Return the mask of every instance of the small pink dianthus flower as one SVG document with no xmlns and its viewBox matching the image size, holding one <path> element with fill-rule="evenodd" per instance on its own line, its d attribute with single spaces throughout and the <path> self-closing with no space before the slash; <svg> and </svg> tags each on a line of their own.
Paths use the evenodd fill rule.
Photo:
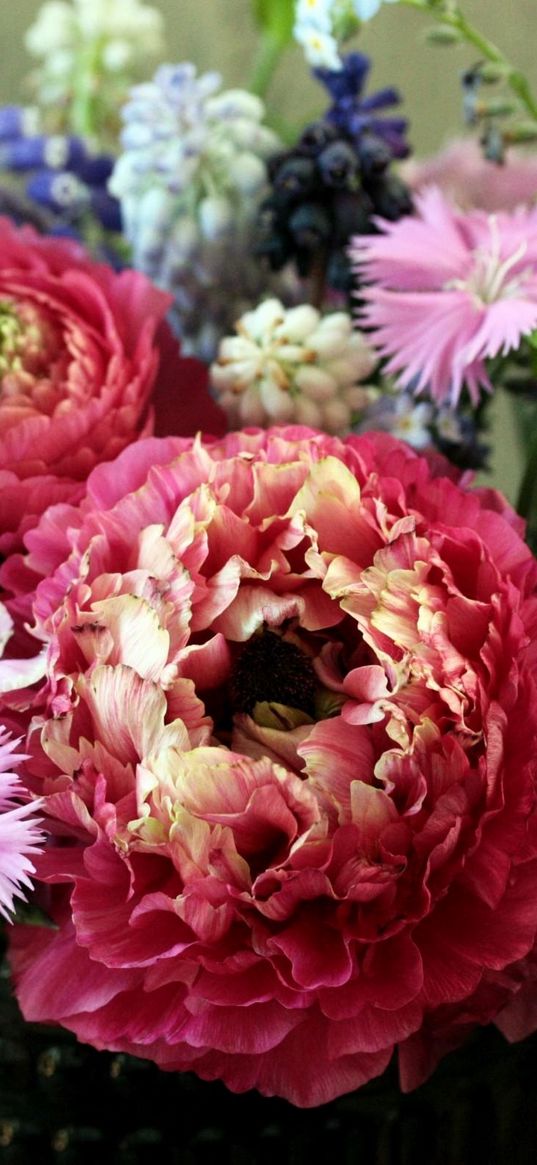
<svg viewBox="0 0 537 1165">
<path fill-rule="evenodd" d="M 372 329 L 371 341 L 386 361 L 385 372 L 396 377 L 400 387 L 428 393 L 438 403 L 456 405 L 464 385 L 476 405 L 482 390 L 493 391 L 485 361 L 517 349 L 523 337 L 537 327 L 537 210 L 522 208 L 512 213 L 457 210 L 437 187 L 430 187 L 416 198 L 416 215 L 402 218 L 395 223 L 380 221 L 383 234 L 354 238 L 350 254 L 360 280 L 360 296 L 364 303 L 358 313 L 358 324 Z"/>
<path fill-rule="evenodd" d="M 14 897 L 24 897 L 23 887 L 30 888 L 31 884 L 30 875 L 34 873 L 32 858 L 40 849 L 43 838 L 35 813 L 35 803 L 20 801 L 25 792 L 19 778 L 12 766 L 22 760 L 23 756 L 14 752 L 18 742 L 12 739 L 4 728 L 0 726 L 0 914 L 9 919 L 14 906 Z"/>
</svg>

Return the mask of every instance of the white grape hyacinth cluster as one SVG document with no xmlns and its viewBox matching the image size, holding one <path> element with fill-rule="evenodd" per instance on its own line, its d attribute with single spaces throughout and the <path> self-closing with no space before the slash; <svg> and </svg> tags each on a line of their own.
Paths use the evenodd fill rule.
<svg viewBox="0 0 537 1165">
<path fill-rule="evenodd" d="M 266 299 L 254 310 L 246 313 L 236 324 L 236 335 L 224 338 L 220 344 L 218 355 L 210 370 L 212 385 L 220 404 L 226 411 L 232 426 L 298 423 L 339 435 L 347 433 L 374 396 L 374 389 L 364 383 L 376 367 L 377 357 L 362 334 L 354 328 L 350 315 L 342 310 L 323 315 L 311 305 L 301 305 L 286 310 L 278 299 Z"/>
<path fill-rule="evenodd" d="M 281 147 L 278 137 L 263 124 L 265 109 L 261 99 L 243 90 L 220 91 L 221 77 L 214 72 L 198 76 L 191 63 L 160 66 L 152 82 L 134 87 L 123 113 L 122 151 L 110 181 L 110 191 L 120 200 L 125 234 L 132 247 L 132 264 L 174 295 L 177 328 L 185 349 L 211 360 L 218 341 L 244 309 L 257 301 L 266 282 L 266 273 L 252 254 L 254 229 L 260 202 L 267 190 L 267 159 Z"/>
<path fill-rule="evenodd" d="M 41 62 L 36 77 L 38 102 L 44 106 L 71 102 L 81 87 L 94 87 L 96 100 L 113 110 L 118 98 L 122 100 L 129 85 L 146 74 L 148 59 L 157 59 L 164 50 L 164 23 L 159 9 L 138 0 L 48 0 L 39 10 L 36 19 L 26 33 L 25 42 L 27 51 Z"/>
</svg>

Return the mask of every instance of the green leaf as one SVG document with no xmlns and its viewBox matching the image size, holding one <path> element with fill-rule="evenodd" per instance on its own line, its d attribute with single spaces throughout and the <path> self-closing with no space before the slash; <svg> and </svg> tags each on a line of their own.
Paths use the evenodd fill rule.
<svg viewBox="0 0 537 1165">
<path fill-rule="evenodd" d="M 294 0 L 253 0 L 253 6 L 254 16 L 259 27 L 266 33 L 275 38 L 282 47 L 291 41 L 294 22 Z"/>
<path fill-rule="evenodd" d="M 15 904 L 14 914 L 12 921 L 18 924 L 45 927 L 49 929 L 57 929 L 57 925 L 43 909 L 34 903 L 29 903 L 19 900 Z"/>
</svg>

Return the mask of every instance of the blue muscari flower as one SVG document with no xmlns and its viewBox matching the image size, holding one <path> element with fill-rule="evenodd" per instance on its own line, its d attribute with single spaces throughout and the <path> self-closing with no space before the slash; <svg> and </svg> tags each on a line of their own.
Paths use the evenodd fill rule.
<svg viewBox="0 0 537 1165">
<path fill-rule="evenodd" d="M 367 97 L 361 95 L 370 69 L 370 59 L 363 54 L 354 51 L 343 58 L 341 70 L 335 71 L 323 68 L 314 69 L 314 74 L 326 88 L 334 101 L 324 116 L 358 145 L 364 134 L 371 133 L 385 142 L 394 157 L 401 158 L 408 156 L 409 146 L 405 139 L 407 119 L 376 116 L 377 111 L 398 105 L 400 100 L 397 90 L 392 87 L 387 87 Z"/>
<path fill-rule="evenodd" d="M 112 196 L 107 190 L 101 187 L 95 187 L 90 192 L 90 204 L 93 214 L 106 230 L 115 233 L 120 233 L 122 229 L 122 222 L 120 205 L 117 199 Z"/>
<path fill-rule="evenodd" d="M 80 180 L 89 186 L 106 189 L 109 178 L 113 170 L 115 160 L 111 155 L 105 154 L 100 154 L 93 156 L 88 156 L 80 161 L 76 168 L 76 173 Z"/>
<path fill-rule="evenodd" d="M 0 142 L 8 141 L 15 138 L 37 132 L 38 118 L 38 111 L 34 108 L 29 108 L 13 105 L 0 106 Z"/>
<path fill-rule="evenodd" d="M 79 138 L 40 134 L 26 137 L 22 136 L 0 143 L 0 167 L 15 171 L 25 171 L 44 166 L 51 169 L 69 169 L 76 173 L 87 157 L 86 147 Z"/>
<path fill-rule="evenodd" d="M 68 171 L 57 171 L 45 169 L 39 169 L 27 180 L 26 189 L 27 196 L 57 215 L 65 211 L 74 217 L 85 209 L 89 200 L 89 195 L 87 189 L 74 174 Z"/>
<path fill-rule="evenodd" d="M 78 228 L 83 235 L 86 222 L 94 221 L 99 230 L 119 232 L 121 228 L 120 204 L 108 192 L 107 185 L 115 160 L 108 154 L 93 154 L 87 142 L 78 135 L 50 135 L 39 131 L 37 111 L 11 105 L 0 107 L 0 172 L 6 179 L 19 185 L 24 181 L 22 191 L 31 205 L 43 211 L 50 230 L 61 231 L 65 228 L 70 234 Z"/>
</svg>

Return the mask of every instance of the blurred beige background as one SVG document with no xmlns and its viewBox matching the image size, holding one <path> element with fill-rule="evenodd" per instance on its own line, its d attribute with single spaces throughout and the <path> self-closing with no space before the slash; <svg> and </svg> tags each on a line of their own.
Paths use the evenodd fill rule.
<svg viewBox="0 0 537 1165">
<path fill-rule="evenodd" d="M 434 150 L 461 129 L 460 72 L 474 62 L 476 56 L 468 49 L 432 47 L 424 42 L 424 32 L 431 22 L 409 9 L 388 4 L 364 30 L 358 46 L 373 57 L 371 88 L 396 84 L 404 97 L 404 109 L 411 122 L 411 139 L 418 155 Z M 165 17 L 169 61 L 192 59 L 200 69 L 219 69 L 227 86 L 246 83 L 255 53 L 256 39 L 250 0 L 153 0 Z M 537 30 L 537 0 L 462 0 L 465 13 L 527 73 L 537 90 L 536 36 Z M 0 52 L 0 103 L 24 98 L 23 80 L 31 64 L 23 46 L 23 33 L 40 7 L 39 0 L 0 0 L 1 31 Z M 281 116 L 298 123 L 319 112 L 323 103 L 321 91 L 310 81 L 301 51 L 294 47 L 280 66 L 269 95 L 271 103 Z M 513 430 L 509 410 L 500 402 L 496 402 L 494 476 L 513 497 L 518 473 Z"/>
<path fill-rule="evenodd" d="M 419 153 L 438 147 L 439 139 L 456 131 L 460 123 L 459 72 L 475 58 L 467 50 L 432 47 L 422 43 L 417 52 L 417 46 L 430 22 L 407 8 L 387 4 L 364 30 L 359 46 L 374 58 L 372 85 L 397 84 L 405 96 L 405 106 L 412 123 L 412 139 Z M 153 0 L 165 17 L 169 60 L 192 59 L 202 68 L 215 68 L 221 71 L 228 86 L 238 84 L 249 74 L 256 43 L 250 0 Z M 536 77 L 535 48 L 537 25 L 537 0 L 465 0 L 463 6 L 468 18 L 475 22 L 529 73 Z M 0 54 L 0 100 L 5 101 L 20 93 L 22 81 L 30 63 L 22 44 L 23 33 L 40 7 L 38 0 L 0 0 L 1 31 Z M 309 81 L 300 50 L 293 47 L 278 73 L 271 96 L 282 115 L 298 120 L 319 108 L 319 90 Z"/>
</svg>

